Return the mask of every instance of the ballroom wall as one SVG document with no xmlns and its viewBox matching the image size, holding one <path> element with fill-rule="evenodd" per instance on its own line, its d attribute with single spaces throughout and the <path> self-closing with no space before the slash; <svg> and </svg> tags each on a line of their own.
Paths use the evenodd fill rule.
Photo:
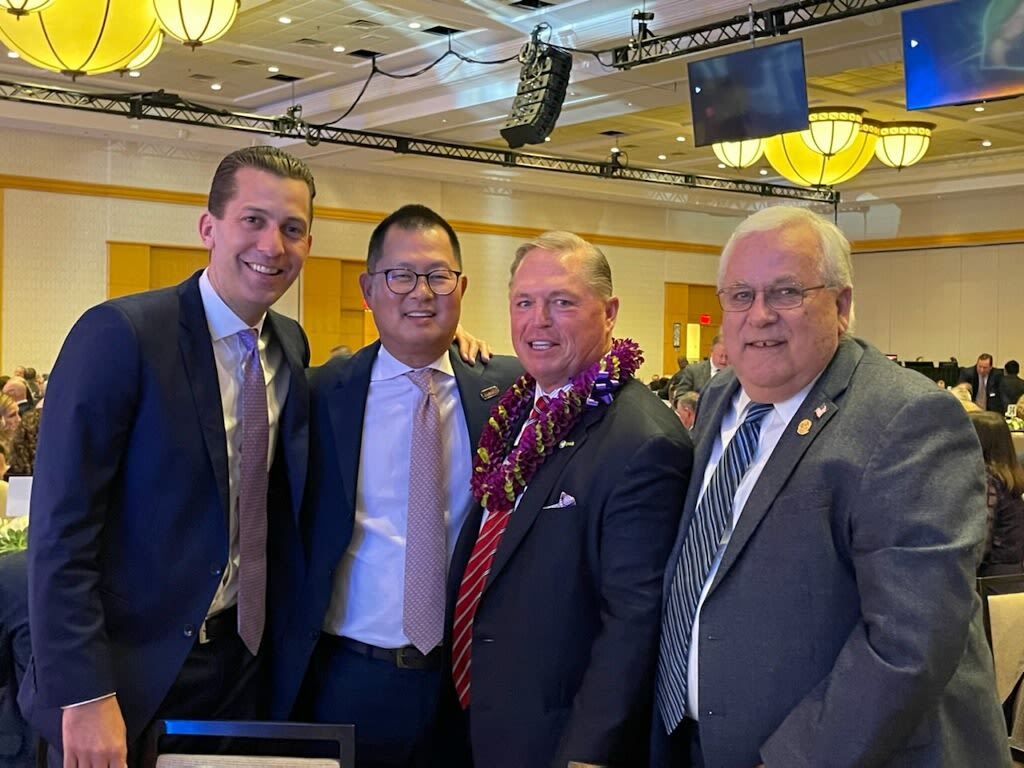
<svg viewBox="0 0 1024 768">
<path fill-rule="evenodd" d="M 219 155 L 185 148 L 0 128 L 0 229 L 2 296 L 0 370 L 9 371 L 18 363 L 48 371 L 71 324 L 84 309 L 106 298 L 107 241 L 147 242 L 163 245 L 199 245 L 196 224 Z M 460 233 L 470 285 L 464 304 L 463 323 L 503 352 L 511 352 L 505 302 L 509 260 L 529 231 L 563 227 L 597 239 L 609 258 L 622 305 L 617 332 L 635 338 L 648 353 L 642 376 L 674 368 L 673 361 L 661 361 L 664 282 L 714 283 L 718 250 L 741 214 L 729 209 L 696 214 L 665 202 L 646 205 L 496 189 L 448 181 L 369 175 L 316 166 L 318 190 L 313 256 L 362 259 L 375 220 L 407 201 L 429 204 L 455 223 Z M 1020 196 L 1003 192 L 868 207 L 841 216 L 840 223 L 854 240 L 888 237 L 883 249 L 871 246 L 855 256 L 858 332 L 885 351 L 910 357 L 974 359 L 979 351 L 992 351 L 1000 365 L 1008 356 L 1024 358 L 1024 312 L 1015 286 L 1024 286 L 1024 244 L 912 249 L 934 234 L 1019 228 Z M 298 318 L 302 280 L 278 303 L 281 310 Z"/>
</svg>

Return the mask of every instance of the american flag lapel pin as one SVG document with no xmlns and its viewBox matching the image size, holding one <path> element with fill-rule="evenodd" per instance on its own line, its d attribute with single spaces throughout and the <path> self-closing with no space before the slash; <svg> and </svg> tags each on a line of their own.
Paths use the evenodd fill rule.
<svg viewBox="0 0 1024 768">
<path fill-rule="evenodd" d="M 816 417 L 820 419 L 827 411 L 827 404 L 823 404 L 815 409 L 815 413 Z"/>
</svg>

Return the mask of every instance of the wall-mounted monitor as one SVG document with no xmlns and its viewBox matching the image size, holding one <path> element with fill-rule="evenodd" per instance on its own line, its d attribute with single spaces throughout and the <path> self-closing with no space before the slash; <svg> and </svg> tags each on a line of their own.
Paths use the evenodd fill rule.
<svg viewBox="0 0 1024 768">
<path fill-rule="evenodd" d="M 722 141 L 737 141 L 805 129 L 808 125 L 808 105 L 802 39 L 793 39 L 780 43 L 755 47 L 688 63 L 687 67 L 695 146 L 703 146 Z"/>
<path fill-rule="evenodd" d="M 1024 26 L 1024 3 L 1001 0 L 957 0 L 944 4 L 905 10 L 901 14 L 907 109 L 911 110 L 1012 97 L 1024 93 L 1024 36 L 1020 31 Z"/>
</svg>

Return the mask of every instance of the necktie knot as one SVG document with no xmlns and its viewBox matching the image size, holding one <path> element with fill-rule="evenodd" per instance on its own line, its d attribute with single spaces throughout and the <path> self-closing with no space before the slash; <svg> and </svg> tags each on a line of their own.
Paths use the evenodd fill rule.
<svg viewBox="0 0 1024 768">
<path fill-rule="evenodd" d="M 748 405 L 743 424 L 750 424 L 758 423 L 774 408 L 774 404 L 758 403 L 753 401 Z"/>
<path fill-rule="evenodd" d="M 409 371 L 406 375 L 415 386 L 420 389 L 423 394 L 429 397 L 434 394 L 433 382 L 434 372 L 434 368 L 424 368 L 422 369 Z"/>
<path fill-rule="evenodd" d="M 550 403 L 550 398 L 545 395 L 539 395 L 535 401 L 529 416 L 529 421 L 534 421 L 538 419 L 549 409 Z"/>
<path fill-rule="evenodd" d="M 256 329 L 252 328 L 247 328 L 237 333 L 246 350 L 246 352 L 250 354 L 257 350 L 258 346 L 258 337 Z"/>
</svg>

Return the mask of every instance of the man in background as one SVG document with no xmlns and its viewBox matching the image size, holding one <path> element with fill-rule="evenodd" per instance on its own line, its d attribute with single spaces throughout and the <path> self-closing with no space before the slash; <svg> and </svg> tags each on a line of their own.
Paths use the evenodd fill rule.
<svg viewBox="0 0 1024 768">
<path fill-rule="evenodd" d="M 1002 414 L 1005 410 L 1005 404 L 1003 400 L 1001 391 L 1002 371 L 993 367 L 993 358 L 991 354 L 983 353 L 978 358 L 975 367 L 961 369 L 959 383 L 970 383 L 975 403 L 981 408 Z"/>
<path fill-rule="evenodd" d="M 297 323 L 268 309 L 296 279 L 309 253 L 314 181 L 307 165 L 274 147 L 259 146 L 234 151 L 221 161 L 211 184 L 208 207 L 199 220 L 199 235 L 210 254 L 208 267 L 177 286 L 108 301 L 87 311 L 72 328 L 53 370 L 36 459 L 28 565 L 32 659 L 18 698 L 25 716 L 48 743 L 50 766 L 122 766 L 137 763 L 139 741 L 148 722 L 165 717 L 243 719 L 266 716 L 265 657 L 272 656 L 277 609 L 295 594 L 281 596 L 275 587 L 302 564 L 295 518 L 302 496 L 308 450 L 307 339 Z"/>
<path fill-rule="evenodd" d="M 710 355 L 708 359 L 689 365 L 683 370 L 676 388 L 674 392 L 684 392 L 693 391 L 699 393 L 716 374 L 727 367 L 729 363 L 728 358 L 721 334 L 717 334 L 712 340 Z"/>
<path fill-rule="evenodd" d="M 691 391 L 681 391 L 676 393 L 673 403 L 673 409 L 683 425 L 688 431 L 692 431 L 696 417 L 697 406 L 699 399 L 699 393 Z"/>
<path fill-rule="evenodd" d="M 302 590 L 294 626 L 296 640 L 289 654 L 276 705 L 289 707 L 306 672 L 295 715 L 300 719 L 355 724 L 358 768 L 398 768 L 426 765 L 433 746 L 435 715 L 441 688 L 446 589 L 451 555 L 473 502 L 470 492 L 471 457 L 492 404 L 522 370 L 513 358 L 493 358 L 488 365 L 463 363 L 453 345 L 466 286 L 459 240 L 448 222 L 424 205 L 406 205 L 385 218 L 372 233 L 360 286 L 381 338 L 347 359 L 335 358 L 311 373 L 311 450 L 307 541 L 311 547 L 309 584 Z"/>
<path fill-rule="evenodd" d="M 1024 381 L 1019 376 L 1020 366 L 1018 361 L 1014 360 L 1008 360 L 1004 367 L 1004 374 L 1000 384 L 1002 401 L 1004 405 L 1004 413 L 1006 408 L 1011 405 L 1015 405 L 1024 394 Z"/>
<path fill-rule="evenodd" d="M 720 768 L 844 766 L 1009 766 L 1008 747 L 974 577 L 987 526 L 982 465 L 978 442 L 959 402 L 913 371 L 894 365 L 875 349 L 848 335 L 854 313 L 850 245 L 836 226 L 806 209 L 780 206 L 760 210 L 741 224 L 723 249 L 718 278 L 723 334 L 732 371 L 716 377 L 703 393 L 696 429 L 696 467 L 666 575 L 657 689 L 657 754 L 651 765 Z"/>
</svg>

